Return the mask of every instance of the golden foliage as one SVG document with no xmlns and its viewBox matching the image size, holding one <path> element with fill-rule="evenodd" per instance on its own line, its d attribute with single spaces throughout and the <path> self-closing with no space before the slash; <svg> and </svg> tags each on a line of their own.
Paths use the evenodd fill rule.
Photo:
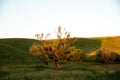
<svg viewBox="0 0 120 80">
<path fill-rule="evenodd" d="M 78 53 L 78 49 L 77 51 L 75 46 L 74 45 L 74 44 L 76 40 L 76 38 L 75 38 L 71 40 L 70 38 L 70 34 L 69 32 L 65 32 L 64 35 L 61 30 L 61 28 L 59 25 L 57 35 L 57 39 L 53 40 L 50 40 L 46 39 L 50 36 L 49 35 L 48 33 L 46 36 L 42 33 L 43 34 L 36 34 L 36 37 L 40 40 L 39 43 L 35 43 L 31 46 L 30 51 L 31 55 L 35 56 L 39 56 L 43 55 L 45 57 L 43 58 L 47 60 L 46 61 L 52 60 L 54 61 L 57 68 L 58 68 L 62 67 L 60 66 L 60 62 L 61 60 L 65 62 L 63 63 L 67 63 L 67 61 L 71 59 L 76 52 Z"/>
<path fill-rule="evenodd" d="M 117 59 L 118 55 L 118 54 L 114 52 L 110 49 L 108 48 L 103 48 L 105 47 L 101 48 L 96 52 L 97 54 L 97 60 L 101 62 L 105 62 L 106 63 L 110 61 L 115 61 Z"/>
</svg>

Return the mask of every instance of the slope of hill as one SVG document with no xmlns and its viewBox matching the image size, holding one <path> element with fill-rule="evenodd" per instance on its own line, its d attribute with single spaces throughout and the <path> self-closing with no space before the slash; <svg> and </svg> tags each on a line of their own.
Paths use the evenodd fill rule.
<svg viewBox="0 0 120 80">
<path fill-rule="evenodd" d="M 10 42 L 9 39 L 1 39 L 0 42 L 0 64 L 20 64 L 29 63 L 36 62 L 39 60 L 37 59 L 32 56 L 28 54 L 27 50 L 22 49 L 25 48 L 27 48 L 25 49 L 30 48 L 26 45 L 15 45 L 19 42 L 15 41 L 17 42 L 11 42 L 15 40 L 16 39 L 10 39 Z M 17 39 L 18 41 L 22 40 L 25 41 L 23 39 Z M 28 45 L 30 45 L 33 43 L 31 42 L 32 43 Z M 28 41 L 29 43 L 29 38 Z"/>
<path fill-rule="evenodd" d="M 77 42 L 76 43 L 77 48 L 82 49 L 83 50 L 85 54 L 87 54 L 96 50 L 100 48 L 101 46 L 101 41 L 99 40 L 94 39 L 90 38 L 78 38 Z"/>
<path fill-rule="evenodd" d="M 39 60 L 33 57 L 34 56 L 29 55 L 29 49 L 31 45 L 35 42 L 37 42 L 37 40 L 31 39 L 17 38 L 13 38 L 9 39 L 9 38 L 7 39 L 0 39 L 0 63 L 30 63 L 36 61 L 37 61 Z M 120 36 L 116 37 L 106 37 L 90 38 L 78 38 L 77 42 L 76 43 L 77 48 L 79 48 L 83 50 L 85 54 L 87 54 L 91 53 L 95 51 L 101 47 L 106 47 L 111 49 L 119 53 L 120 53 Z"/>
<path fill-rule="evenodd" d="M 120 36 L 115 36 L 111 37 L 103 37 L 95 38 L 93 39 L 101 41 L 101 47 L 104 47 L 109 48 L 116 52 L 120 53 Z"/>
<path fill-rule="evenodd" d="M 29 48 L 33 43 L 37 41 L 38 40 L 33 39 L 29 39 L 21 38 L 7 38 L 5 39 L 0 39 L 0 42 L 10 46 L 12 46 L 25 51 L 28 52 L 29 52 Z"/>
</svg>

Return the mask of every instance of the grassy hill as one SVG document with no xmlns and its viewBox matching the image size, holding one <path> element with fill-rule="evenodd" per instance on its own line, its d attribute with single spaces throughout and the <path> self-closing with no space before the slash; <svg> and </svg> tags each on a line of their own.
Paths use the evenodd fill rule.
<svg viewBox="0 0 120 80">
<path fill-rule="evenodd" d="M 31 45 L 35 42 L 37 42 L 37 40 L 32 39 L 16 38 L 10 38 L 6 39 L 0 39 L 0 63 L 25 63 L 37 61 L 30 55 L 29 54 L 29 49 Z M 120 36 L 116 37 L 106 37 L 90 38 L 78 38 L 78 39 L 76 43 L 77 48 L 79 48 L 83 50 L 85 54 L 91 53 L 95 51 L 101 47 L 106 47 L 111 49 L 119 53 L 120 53 Z"/>
<path fill-rule="evenodd" d="M 85 51 L 83 52 L 86 53 L 86 54 L 91 53 L 102 47 L 105 47 L 111 49 L 116 52 L 120 53 L 120 36 L 116 36 L 112 37 L 103 37 L 89 38 L 78 38 L 76 45 L 78 49 L 79 48 Z"/>
<path fill-rule="evenodd" d="M 54 65 L 54 63 L 50 63 L 50 64 L 51 65 L 47 66 L 40 64 L 40 60 L 39 59 L 34 57 L 29 54 L 29 48 L 33 43 L 37 41 L 37 40 L 32 39 L 16 38 L 11 38 L 6 39 L 0 39 L 0 80 L 39 80 L 50 80 L 48 79 L 55 80 L 53 79 L 62 80 L 73 80 L 73 79 L 77 80 L 81 79 L 82 80 L 105 80 L 103 79 L 110 80 L 119 80 L 120 78 L 120 68 L 119 70 L 120 64 L 104 64 L 89 62 L 74 62 L 71 64 L 63 64 L 62 67 L 63 67 L 62 70 L 59 70 L 57 71 Z M 83 49 L 85 54 L 93 53 L 94 52 L 101 47 L 106 47 L 114 50 L 120 53 L 120 36 L 116 37 L 107 37 L 89 38 L 78 38 L 78 39 L 76 43 L 77 48 Z"/>
<path fill-rule="evenodd" d="M 101 46 L 101 41 L 96 39 L 88 38 L 78 38 L 77 42 L 76 43 L 77 48 L 82 49 L 83 50 L 85 54 L 87 54 L 96 50 L 100 48 Z"/>
<path fill-rule="evenodd" d="M 120 36 L 116 36 L 112 37 L 103 37 L 95 38 L 93 39 L 101 41 L 101 47 L 104 47 L 109 48 L 119 53 L 120 53 Z"/>
<path fill-rule="evenodd" d="M 5 39 L 0 39 L 0 42 L 10 46 L 12 46 L 25 51 L 28 52 L 29 52 L 29 48 L 33 43 L 37 41 L 37 40 L 32 39 L 18 38 L 9 38 Z"/>
<path fill-rule="evenodd" d="M 38 61 L 37 59 L 30 55 L 29 54 L 28 49 L 29 51 L 29 46 L 31 46 L 35 40 L 25 39 L 0 39 L 0 64 L 8 64 L 8 63 L 12 64 L 31 63 L 35 61 L 35 62 Z"/>
</svg>

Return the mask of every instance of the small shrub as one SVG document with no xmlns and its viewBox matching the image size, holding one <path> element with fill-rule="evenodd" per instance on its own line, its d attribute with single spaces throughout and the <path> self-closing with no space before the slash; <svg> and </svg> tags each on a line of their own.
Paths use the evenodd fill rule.
<svg viewBox="0 0 120 80">
<path fill-rule="evenodd" d="M 115 62 L 116 62 L 116 61 L 119 57 L 117 53 L 107 48 L 100 48 L 100 49 L 96 51 L 96 61 L 104 63 L 106 63 L 113 62 L 111 63 Z"/>
</svg>

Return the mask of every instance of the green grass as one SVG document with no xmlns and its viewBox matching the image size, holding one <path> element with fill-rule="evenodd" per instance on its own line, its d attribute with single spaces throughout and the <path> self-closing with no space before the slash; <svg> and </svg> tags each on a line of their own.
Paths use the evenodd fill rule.
<svg viewBox="0 0 120 80">
<path fill-rule="evenodd" d="M 120 36 L 116 36 L 118 37 L 105 37 L 91 38 L 78 38 L 78 39 L 76 43 L 77 48 L 79 48 L 83 50 L 85 50 L 83 51 L 87 54 L 91 52 L 93 52 L 101 47 L 107 47 L 119 52 L 120 52 L 119 49 L 120 51 Z M 6 44 L 7 45 L 12 46 L 25 51 L 28 52 L 29 52 L 29 49 L 31 45 L 35 42 L 37 42 L 37 40 L 32 39 L 18 38 L 10 38 L 6 39 L 0 39 L 0 43 Z"/>
<path fill-rule="evenodd" d="M 28 52 L 20 48 L 17 47 L 23 46 L 24 49 L 25 47 L 28 48 L 30 48 L 28 46 L 26 47 L 27 46 L 20 44 L 22 45 L 19 45 L 13 46 L 15 44 L 17 44 L 18 42 L 15 43 L 14 41 L 14 44 L 13 42 L 14 38 L 11 42 L 11 38 L 10 41 L 8 40 L 10 39 L 1 39 L 0 42 L 0 64 L 19 64 L 23 63 L 21 64 L 31 63 L 35 61 L 36 62 L 39 60 L 34 57 L 30 55 L 29 54 Z M 12 46 L 12 42 L 13 43 L 13 44 Z M 3 41 L 5 42 L 2 42 Z"/>
<path fill-rule="evenodd" d="M 61 70 L 56 70 L 54 64 L 52 63 L 48 66 L 43 65 L 39 59 L 34 57 L 29 54 L 29 49 L 32 44 L 38 40 L 31 39 L 17 38 L 9 38 L 7 39 L 0 39 L 0 80 L 119 80 L 120 76 L 120 64 L 103 64 L 88 62 L 72 62 L 71 64 L 63 65 Z M 78 39 L 76 43 L 77 48 L 79 48 L 83 50 L 85 54 L 88 54 L 94 52 L 101 47 L 106 47 L 111 49 L 119 53 L 120 53 L 120 36 L 116 37 L 109 37 L 91 38 L 78 38 Z"/>
<path fill-rule="evenodd" d="M 79 48 L 83 50 L 85 54 L 87 54 L 96 50 L 100 48 L 101 46 L 101 41 L 99 40 L 94 39 L 90 38 L 78 38 L 77 42 L 76 43 L 77 48 Z"/>
<path fill-rule="evenodd" d="M 12 46 L 25 51 L 28 52 L 29 52 L 29 49 L 31 45 L 35 42 L 37 42 L 37 40 L 32 39 L 18 38 L 8 38 L 6 39 L 0 39 L 0 42 L 7 45 Z"/>
<path fill-rule="evenodd" d="M 56 70 L 53 63 L 52 63 L 48 66 L 43 65 L 39 64 L 20 65 L 7 65 L 7 64 L 0 67 L 0 77 L 1 75 L 0 79 L 11 80 L 119 80 L 120 76 L 120 68 L 119 70 L 120 64 L 102 64 L 86 62 L 81 62 L 83 63 L 77 62 L 73 62 L 73 63 L 65 65 L 62 66 L 64 67 L 60 70 Z"/>
<path fill-rule="evenodd" d="M 103 47 L 109 48 L 116 52 L 120 53 L 120 36 L 116 36 L 114 37 L 104 37 L 90 38 L 78 38 L 76 45 L 77 47 L 83 50 L 84 50 L 85 53 L 88 54 L 95 51 L 100 48 Z"/>
</svg>

